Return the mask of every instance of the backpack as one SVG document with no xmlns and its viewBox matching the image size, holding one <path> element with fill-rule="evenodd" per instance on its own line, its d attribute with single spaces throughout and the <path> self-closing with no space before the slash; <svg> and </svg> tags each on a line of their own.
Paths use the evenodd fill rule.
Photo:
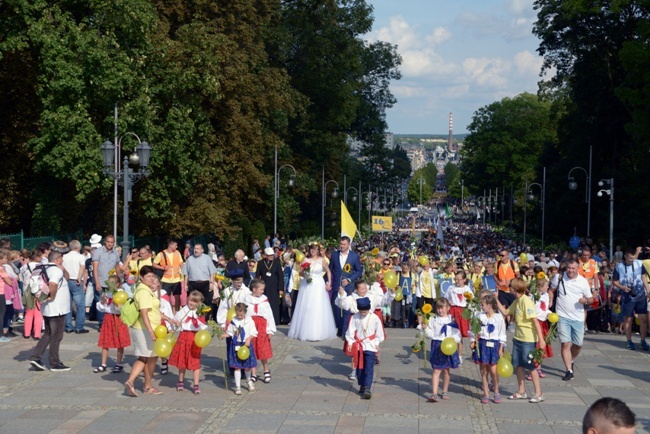
<svg viewBox="0 0 650 434">
<path fill-rule="evenodd" d="M 128 300 L 121 306 L 120 313 L 120 319 L 123 323 L 129 327 L 131 327 L 138 321 L 140 316 L 140 312 L 138 307 L 135 302 L 135 296 L 139 290 L 137 288 L 132 297 L 128 298 Z"/>
<path fill-rule="evenodd" d="M 160 279 L 162 279 L 164 275 L 164 271 L 163 269 L 159 269 L 154 267 L 154 274 Z M 161 253 L 165 262 L 165 265 L 168 265 L 169 263 L 166 255 L 163 249 L 160 253 Z"/>
<path fill-rule="evenodd" d="M 49 268 L 55 266 L 49 264 L 47 265 L 40 265 L 35 268 L 30 277 L 28 285 L 29 292 L 33 294 L 34 298 L 42 302 L 46 300 L 49 296 L 50 292 L 49 283 L 49 278 L 46 271 Z"/>
</svg>

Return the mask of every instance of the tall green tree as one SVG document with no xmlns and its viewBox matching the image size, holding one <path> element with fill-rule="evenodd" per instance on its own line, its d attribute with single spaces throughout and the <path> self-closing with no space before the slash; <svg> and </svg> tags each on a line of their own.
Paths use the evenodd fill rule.
<svg viewBox="0 0 650 434">
<path fill-rule="evenodd" d="M 512 98 L 505 98 L 481 108 L 475 113 L 468 128 L 470 134 L 466 137 L 462 151 L 462 166 L 465 184 L 473 187 L 475 192 L 513 183 L 518 185 L 527 177 L 532 179 L 539 165 L 540 157 L 545 149 L 553 146 L 557 139 L 556 126 L 550 116 L 550 102 L 541 100 L 535 95 L 525 93 Z"/>
<path fill-rule="evenodd" d="M 539 15 L 533 31 L 541 40 L 538 51 L 544 58 L 544 68 L 555 72 L 550 85 L 566 96 L 565 112 L 559 118 L 559 140 L 561 144 L 555 156 L 556 165 L 551 171 L 551 179 L 562 178 L 572 166 L 585 161 L 591 146 L 593 150 L 594 184 L 598 179 L 614 177 L 616 181 L 616 199 L 618 203 L 633 203 L 637 205 L 624 207 L 617 212 L 617 221 L 626 223 L 616 225 L 616 237 L 635 241 L 650 234 L 643 220 L 650 210 L 644 199 L 650 192 L 647 183 L 639 182 L 650 167 L 646 158 L 650 149 L 644 129 L 649 97 L 644 85 L 647 81 L 646 61 L 650 10 L 646 1 L 640 0 L 604 1 L 572 1 L 539 0 L 534 3 Z M 608 241 L 608 204 L 592 197 L 592 234 L 604 241 Z M 567 187 L 550 185 L 564 193 Z"/>
</svg>

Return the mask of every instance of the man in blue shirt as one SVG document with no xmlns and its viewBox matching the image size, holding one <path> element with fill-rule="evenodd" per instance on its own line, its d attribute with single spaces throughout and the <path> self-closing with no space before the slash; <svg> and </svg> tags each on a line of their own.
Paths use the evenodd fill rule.
<svg viewBox="0 0 650 434">
<path fill-rule="evenodd" d="M 648 286 L 647 274 L 644 270 L 642 261 L 635 259 L 637 252 L 633 247 L 626 250 L 624 262 L 618 263 L 614 271 L 613 281 L 613 285 L 621 291 L 621 309 L 624 320 L 625 333 L 628 341 L 627 348 L 631 350 L 637 349 L 631 339 L 631 324 L 635 314 L 637 314 L 640 325 L 641 348 L 646 351 L 650 350 L 650 346 L 645 342 L 647 331 L 647 299 L 646 290 Z M 646 279 L 642 278 L 646 273 Z"/>
</svg>

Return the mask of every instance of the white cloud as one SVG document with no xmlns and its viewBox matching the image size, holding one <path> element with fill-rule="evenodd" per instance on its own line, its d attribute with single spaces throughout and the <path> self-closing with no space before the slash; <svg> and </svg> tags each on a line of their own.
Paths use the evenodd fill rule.
<svg viewBox="0 0 650 434">
<path fill-rule="evenodd" d="M 508 83 L 507 76 L 511 69 L 511 62 L 498 58 L 467 58 L 462 63 L 462 67 L 464 72 L 471 82 L 481 87 L 496 89 L 502 89 L 507 87 Z"/>
<path fill-rule="evenodd" d="M 543 60 L 541 57 L 527 50 L 520 52 L 516 53 L 514 60 L 515 69 L 518 74 L 524 76 L 539 75 L 542 66 Z"/>
</svg>

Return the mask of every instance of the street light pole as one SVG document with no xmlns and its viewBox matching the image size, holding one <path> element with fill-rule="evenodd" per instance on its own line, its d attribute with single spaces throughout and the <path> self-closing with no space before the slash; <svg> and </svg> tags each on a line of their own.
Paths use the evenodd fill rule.
<svg viewBox="0 0 650 434">
<path fill-rule="evenodd" d="M 142 141 L 135 133 L 127 132 L 117 139 L 115 145 L 109 141 L 104 142 L 101 147 L 104 169 L 103 173 L 108 176 L 114 179 L 124 187 L 123 224 L 122 256 L 123 261 L 130 252 L 129 227 L 129 203 L 132 198 L 132 185 L 143 177 L 148 177 L 150 173 L 148 169 L 150 157 L 151 148 L 146 141 Z M 114 160 L 116 148 L 121 148 L 122 140 L 127 135 L 135 137 L 139 144 L 134 151 L 129 157 L 124 156 L 122 171 L 119 171 L 119 161 Z M 130 168 L 130 164 L 140 166 L 136 173 Z"/>
<path fill-rule="evenodd" d="M 332 193 L 332 198 L 336 198 L 338 194 L 337 191 L 339 187 L 337 182 L 333 180 L 329 180 L 325 183 L 325 170 L 323 164 L 322 169 L 322 221 L 321 240 L 324 240 L 325 215 L 326 199 L 326 194 L 327 186 L 330 182 L 336 184 L 336 189 Z"/>
<path fill-rule="evenodd" d="M 544 249 L 545 227 L 545 204 L 546 170 L 544 166 L 543 171 L 543 184 L 535 183 L 529 184 L 527 189 L 526 194 L 532 196 L 532 192 L 531 190 L 533 186 L 537 186 L 540 188 L 541 194 L 542 219 L 541 240 L 542 246 L 542 250 Z"/>
<path fill-rule="evenodd" d="M 289 187 L 292 187 L 294 184 L 294 179 L 297 175 L 297 171 L 292 165 L 288 164 L 283 165 L 278 168 L 277 165 L 277 146 L 276 149 L 276 153 L 275 164 L 276 170 L 274 178 L 275 178 L 274 197 L 274 228 L 273 237 L 277 232 L 277 202 L 279 197 L 280 177 L 280 172 L 283 168 L 288 167 L 293 170 L 293 174 L 288 183 Z"/>
<path fill-rule="evenodd" d="M 613 249 L 614 243 L 613 239 L 614 223 L 614 177 L 609 179 L 604 179 L 599 181 L 598 185 L 602 188 L 605 184 L 609 184 L 610 189 L 602 189 L 596 194 L 601 198 L 604 192 L 609 195 L 610 209 L 610 219 L 609 242 L 609 259 L 612 260 L 613 256 Z"/>
<path fill-rule="evenodd" d="M 463 211 L 464 205 L 464 180 L 462 179 L 460 180 L 461 188 L 461 211 Z"/>
<path fill-rule="evenodd" d="M 589 171 L 585 170 L 583 167 L 577 166 L 571 169 L 568 174 L 569 186 L 568 184 L 570 190 L 577 190 L 577 185 L 570 173 L 574 170 L 581 170 L 585 173 L 586 177 L 586 192 L 585 200 L 587 204 L 587 237 L 590 237 L 590 216 L 591 200 L 591 196 L 592 162 L 593 148 L 594 147 L 590 146 L 589 161 Z"/>
</svg>

